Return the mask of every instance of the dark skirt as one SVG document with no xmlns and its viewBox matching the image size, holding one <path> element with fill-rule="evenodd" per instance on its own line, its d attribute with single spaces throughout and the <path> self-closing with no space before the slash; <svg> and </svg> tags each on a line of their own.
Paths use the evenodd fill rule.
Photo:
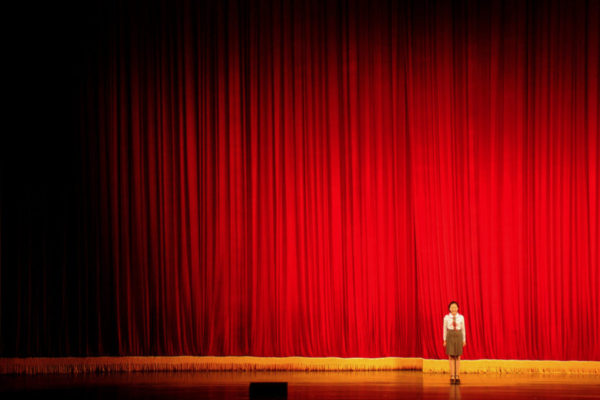
<svg viewBox="0 0 600 400">
<path fill-rule="evenodd" d="M 449 356 L 459 356 L 463 354 L 463 344 L 462 346 L 463 339 L 461 330 L 454 330 L 448 329 L 446 336 L 446 354 Z"/>
</svg>

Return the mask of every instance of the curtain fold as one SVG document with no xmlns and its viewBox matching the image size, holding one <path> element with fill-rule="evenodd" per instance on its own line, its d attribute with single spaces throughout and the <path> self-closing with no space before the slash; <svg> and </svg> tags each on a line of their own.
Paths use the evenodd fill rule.
<svg viewBox="0 0 600 400">
<path fill-rule="evenodd" d="M 21 214 L 3 220 L 2 251 L 2 355 L 220 355 L 444 358 L 442 320 L 450 300 L 457 300 L 466 320 L 466 359 L 600 360 L 599 243 L 599 96 L 600 2 L 514 2 L 445 1 L 383 2 L 342 1 L 270 2 L 117 2 L 99 6 L 93 38 L 85 51 L 77 85 L 78 152 L 81 171 L 75 207 L 63 211 L 72 217 L 47 229 Z M 55 229 L 70 234 L 62 242 L 66 256 L 27 257 Z M 34 199 L 9 204 L 26 214 Z M 2 214 L 13 213 L 3 201 Z M 18 224 L 20 234 L 7 239 Z"/>
</svg>

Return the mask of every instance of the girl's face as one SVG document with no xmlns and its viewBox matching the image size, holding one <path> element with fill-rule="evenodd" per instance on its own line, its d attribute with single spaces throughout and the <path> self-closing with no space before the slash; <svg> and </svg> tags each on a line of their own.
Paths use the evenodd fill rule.
<svg viewBox="0 0 600 400">
<path fill-rule="evenodd" d="M 452 314 L 456 314 L 458 310 L 458 306 L 454 303 L 450 306 L 450 311 Z"/>
</svg>

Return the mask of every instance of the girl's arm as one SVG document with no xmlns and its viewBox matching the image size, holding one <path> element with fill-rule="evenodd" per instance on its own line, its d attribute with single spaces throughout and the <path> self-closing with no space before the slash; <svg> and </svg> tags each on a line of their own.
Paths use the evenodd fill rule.
<svg viewBox="0 0 600 400">
<path fill-rule="evenodd" d="M 466 343 L 466 337 L 465 320 L 463 316 L 463 326 L 462 330 L 463 342 Z"/>
<path fill-rule="evenodd" d="M 444 342 L 446 341 L 447 331 L 447 327 L 445 319 L 445 318 L 444 316 L 443 326 L 444 324 L 443 333 L 443 338 Z"/>
</svg>

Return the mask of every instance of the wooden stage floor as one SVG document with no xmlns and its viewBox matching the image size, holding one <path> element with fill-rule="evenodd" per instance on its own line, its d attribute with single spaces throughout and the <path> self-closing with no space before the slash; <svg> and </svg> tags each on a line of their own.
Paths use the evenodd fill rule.
<svg viewBox="0 0 600 400">
<path fill-rule="evenodd" d="M 424 374 L 420 371 L 371 371 L 303 372 L 293 371 L 281 372 L 253 371 L 242 372 L 147 372 L 84 374 L 4 375 L 0 375 L 0 399 L 17 398 L 48 398 L 55 395 L 58 399 L 85 398 L 118 400 L 123 399 L 249 399 L 249 382 L 262 382 L 278 381 L 288 382 L 288 399 L 459 399 L 463 400 L 478 399 L 490 400 L 499 399 L 600 399 L 600 375 L 498 374 L 461 374 L 461 385 L 450 385 L 448 374 Z"/>
</svg>

